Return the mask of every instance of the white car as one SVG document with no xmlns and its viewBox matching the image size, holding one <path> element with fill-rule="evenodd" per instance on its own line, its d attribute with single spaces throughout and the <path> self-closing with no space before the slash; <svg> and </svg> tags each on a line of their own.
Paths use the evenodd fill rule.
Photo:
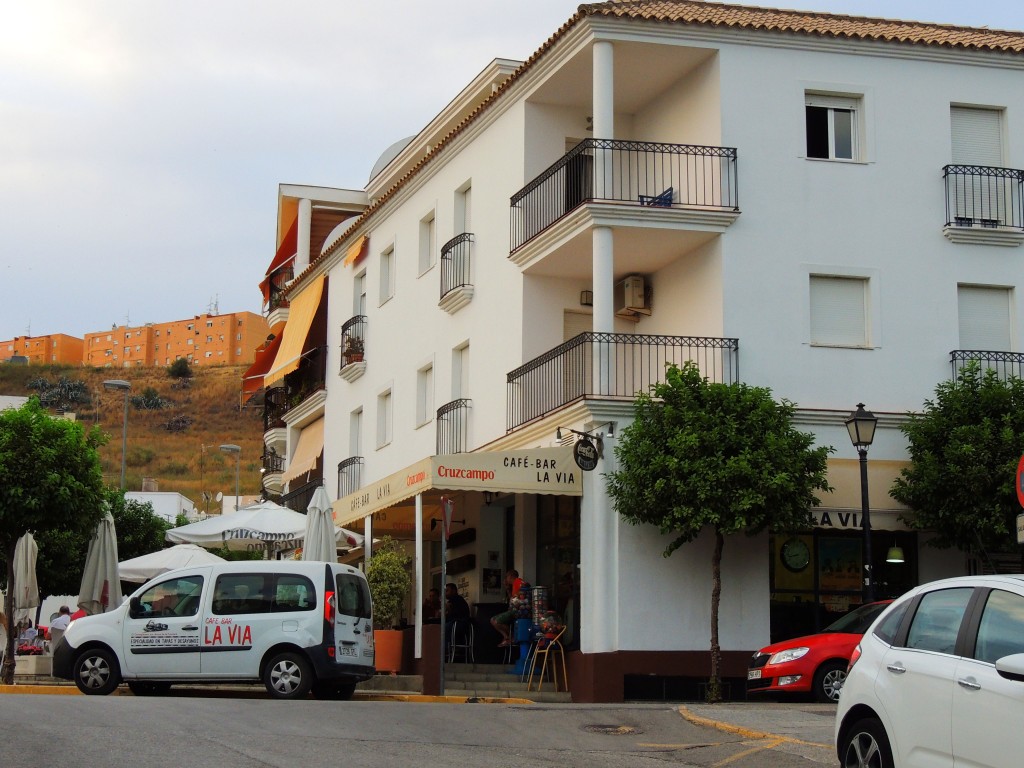
<svg viewBox="0 0 1024 768">
<path fill-rule="evenodd" d="M 836 748 L 842 768 L 905 768 L 955 766 L 1019 768 L 1024 760 L 1024 575 L 962 577 L 927 583 L 908 592 L 881 614 L 855 649 L 838 704 L 835 733 Z"/>
</svg>

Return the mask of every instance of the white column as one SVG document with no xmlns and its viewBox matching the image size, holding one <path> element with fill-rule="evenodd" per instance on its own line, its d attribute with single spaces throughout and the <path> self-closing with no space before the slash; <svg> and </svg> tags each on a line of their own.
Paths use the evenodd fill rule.
<svg viewBox="0 0 1024 768">
<path fill-rule="evenodd" d="M 614 129 L 614 51 L 612 43 L 607 41 L 599 41 L 594 43 L 592 54 L 593 60 L 593 78 L 592 89 L 593 115 L 592 122 L 594 139 L 610 140 L 615 138 Z M 615 184 L 612 175 L 612 154 L 610 150 L 595 149 L 594 154 L 595 188 L 594 193 L 595 199 L 614 199 Z"/>
<path fill-rule="evenodd" d="M 581 532 L 580 615 L 582 620 L 580 631 L 581 650 L 585 653 L 600 653 L 619 650 L 618 609 L 621 598 L 618 589 L 619 555 L 618 518 L 607 492 L 603 474 L 615 469 L 612 440 L 604 438 L 603 457 L 593 471 L 584 473 L 581 518 Z"/>
<path fill-rule="evenodd" d="M 300 199 L 298 209 L 297 232 L 297 251 L 294 263 L 294 272 L 296 276 L 310 264 L 310 240 L 312 204 L 310 199 Z"/>
<path fill-rule="evenodd" d="M 367 515 L 364 519 L 364 570 L 372 555 L 371 549 L 372 547 L 372 515 Z"/>
<path fill-rule="evenodd" d="M 415 499 L 415 542 L 414 575 L 415 582 L 414 593 L 415 618 L 414 645 L 414 658 L 422 658 L 422 641 L 423 619 L 422 612 L 423 596 L 423 515 L 422 494 L 416 494 Z"/>
</svg>

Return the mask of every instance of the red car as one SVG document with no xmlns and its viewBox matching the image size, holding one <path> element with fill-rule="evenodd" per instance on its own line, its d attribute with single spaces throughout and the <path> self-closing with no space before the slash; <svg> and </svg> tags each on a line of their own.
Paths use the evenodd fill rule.
<svg viewBox="0 0 1024 768">
<path fill-rule="evenodd" d="M 888 600 L 863 605 L 847 614 L 817 634 L 800 637 L 766 646 L 753 655 L 748 668 L 747 690 L 748 696 L 752 694 L 809 693 L 819 702 L 838 702 L 842 684 L 845 679 L 850 656 L 862 636 L 885 607 L 893 601 Z"/>
</svg>

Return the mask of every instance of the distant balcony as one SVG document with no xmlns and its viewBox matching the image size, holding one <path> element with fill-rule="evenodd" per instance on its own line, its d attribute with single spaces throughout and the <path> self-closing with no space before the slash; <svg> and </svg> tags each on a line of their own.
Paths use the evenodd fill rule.
<svg viewBox="0 0 1024 768">
<path fill-rule="evenodd" d="M 365 348 L 367 325 L 367 317 L 363 315 L 356 315 L 341 325 L 341 354 L 340 373 L 342 377 L 349 381 L 353 381 L 365 372 Z"/>
<path fill-rule="evenodd" d="M 633 401 L 639 392 L 647 392 L 652 384 L 662 381 L 667 362 L 681 366 L 688 361 L 696 362 L 705 377 L 714 382 L 731 383 L 738 381 L 738 339 L 733 338 L 616 334 L 587 332 L 578 335 L 507 374 L 507 431 L 511 431 L 577 401 L 591 399 Z"/>
<path fill-rule="evenodd" d="M 270 450 L 264 452 L 261 458 L 261 465 L 264 473 L 281 473 L 284 469 L 284 457 L 276 453 L 276 451 Z"/>
<path fill-rule="evenodd" d="M 737 152 L 736 148 L 598 139 L 585 139 L 511 198 L 511 248 L 513 252 L 584 203 L 602 201 L 628 204 L 638 209 L 672 209 L 691 208 L 738 212 Z"/>
<path fill-rule="evenodd" d="M 346 459 L 338 464 L 338 491 L 337 498 L 341 499 L 346 496 L 359 490 L 362 486 L 362 473 L 364 462 L 364 457 L 360 456 L 354 456 Z"/>
<path fill-rule="evenodd" d="M 284 381 L 290 407 L 295 407 L 311 396 L 325 390 L 327 346 L 321 346 L 309 350 L 303 353 L 296 370 L 286 375 Z"/>
<path fill-rule="evenodd" d="M 1024 243 L 1024 171 L 1016 169 L 984 166 L 946 165 L 943 170 L 945 188 L 946 218 L 944 233 L 953 242 L 976 242 L 1016 246 Z"/>
<path fill-rule="evenodd" d="M 284 386 L 272 387 L 266 391 L 264 401 L 264 433 L 268 432 L 273 429 L 283 428 L 286 426 L 283 417 L 289 410 L 291 406 L 288 400 L 286 389 Z"/>
<path fill-rule="evenodd" d="M 280 497 L 280 504 L 298 512 L 306 513 L 310 502 L 316 489 L 323 484 L 322 478 L 313 478 L 304 484 L 294 489 L 290 490 Z"/>
<path fill-rule="evenodd" d="M 1013 378 L 1024 378 L 1024 353 L 997 351 L 963 350 L 955 350 L 950 353 L 952 377 L 955 380 L 966 363 L 977 360 L 983 370 L 990 369 L 995 370 L 999 378 L 1004 381 Z"/>
<path fill-rule="evenodd" d="M 441 274 L 439 306 L 451 315 L 470 302 L 474 292 L 472 282 L 471 262 L 473 233 L 462 233 L 451 240 L 441 248 Z"/>
<path fill-rule="evenodd" d="M 436 413 L 436 455 L 446 455 L 466 452 L 468 448 L 468 426 L 470 410 L 472 403 L 470 399 L 463 398 L 452 401 L 440 407 Z"/>
</svg>

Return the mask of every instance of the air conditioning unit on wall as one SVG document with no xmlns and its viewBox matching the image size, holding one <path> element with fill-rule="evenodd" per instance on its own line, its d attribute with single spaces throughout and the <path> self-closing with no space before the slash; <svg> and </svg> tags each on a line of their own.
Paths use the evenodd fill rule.
<svg viewBox="0 0 1024 768">
<path fill-rule="evenodd" d="M 639 315 L 651 315 L 651 310 L 647 300 L 644 276 L 632 275 L 615 284 L 614 297 L 615 314 L 620 317 L 637 320 Z"/>
</svg>

